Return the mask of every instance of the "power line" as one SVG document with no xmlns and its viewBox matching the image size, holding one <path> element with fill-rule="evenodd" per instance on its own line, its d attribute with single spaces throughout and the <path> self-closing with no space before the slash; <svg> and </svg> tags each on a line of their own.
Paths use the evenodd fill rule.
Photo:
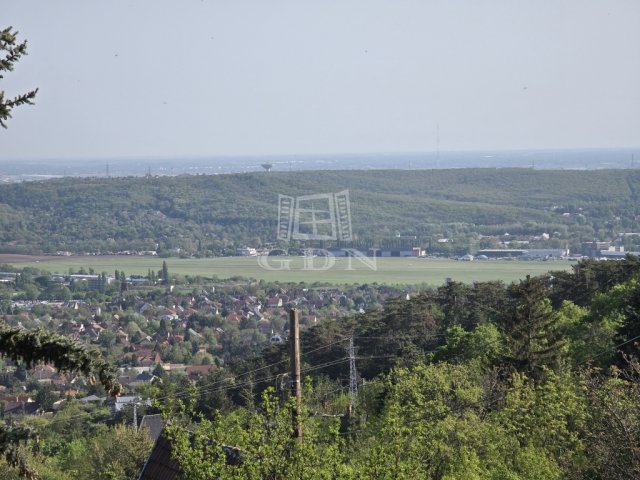
<svg viewBox="0 0 640 480">
<path fill-rule="evenodd" d="M 257 380 L 252 380 L 225 386 L 221 388 L 212 388 L 237 379 L 287 362 L 289 360 L 285 359 L 240 374 L 236 376 L 201 385 L 196 388 L 197 396 L 203 393 L 213 393 L 230 390 L 274 380 L 281 374 L 276 375 Z M 193 394 L 189 391 L 182 391 L 154 398 L 155 401 L 164 401 L 173 398 L 184 398 Z M 301 370 L 302 374 L 312 371 L 345 362 L 347 358 L 342 358 L 327 363 Z M 340 340 L 316 348 L 305 353 L 312 353 L 335 345 L 344 342 L 344 338 Z M 58 421 L 64 421 L 82 417 L 90 414 L 87 411 L 80 414 L 58 419 Z M 57 417 L 54 417 L 51 422 L 55 422 Z"/>
<path fill-rule="evenodd" d="M 254 385 L 272 381 L 278 378 L 281 374 L 275 375 L 256 380 L 251 380 L 239 383 L 216 388 L 210 386 L 221 382 L 215 382 L 208 387 L 210 388 L 195 388 L 194 391 L 186 391 L 178 392 L 161 397 L 157 397 L 153 400 L 160 401 L 170 399 L 178 399 L 187 398 L 192 395 L 197 398 L 206 393 L 215 393 L 242 388 L 242 387 Z M 342 358 L 315 366 L 301 369 L 301 373 L 306 373 L 318 370 L 346 362 L 349 358 Z M 80 414 L 62 418 L 55 417 L 51 420 L 51 424 L 57 421 L 65 421 L 87 416 L 89 412 L 83 412 Z"/>
<path fill-rule="evenodd" d="M 183 398 L 193 394 L 197 397 L 206 393 L 213 393 L 236 389 L 247 386 L 259 384 L 275 380 L 280 374 L 259 379 L 213 388 L 222 384 L 287 362 L 286 359 L 242 373 L 237 376 L 198 386 L 194 392 L 178 392 L 155 398 L 156 402 L 174 398 Z M 640 338 L 639 335 L 616 345 L 603 350 L 578 363 L 575 367 L 583 365 L 605 354 L 614 352 L 619 348 Z M 321 364 L 301 369 L 301 373 L 307 373 L 350 361 L 350 357 L 344 357 Z M 330 347 L 348 340 L 347 336 L 341 339 L 306 352 L 308 354 Z M 355 359 L 366 360 L 384 358 L 401 358 L 403 355 L 380 355 L 382 356 L 355 357 Z M 54 417 L 50 422 L 64 421 L 87 416 L 89 412 L 83 412 L 77 415 L 63 418 Z M 486 348 L 502 341 L 502 336 L 484 344 L 482 348 Z M 352 338 L 387 339 L 390 337 L 378 336 L 355 336 Z M 465 357 L 465 353 L 461 352 L 450 357 L 448 361 Z M 391 337 L 395 338 L 422 337 L 419 335 L 409 335 L 401 337 Z M 440 337 L 447 338 L 447 334 L 434 334 L 433 337 Z M 435 353 L 435 351 L 429 351 L 423 353 Z M 527 326 L 523 325 L 522 330 Z"/>
</svg>

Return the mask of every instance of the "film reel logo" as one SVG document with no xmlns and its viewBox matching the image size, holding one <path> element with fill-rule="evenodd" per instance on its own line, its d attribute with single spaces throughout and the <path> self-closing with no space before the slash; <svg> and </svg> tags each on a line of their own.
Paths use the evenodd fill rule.
<svg viewBox="0 0 640 480">
<path fill-rule="evenodd" d="M 352 241 L 351 211 L 350 213 L 349 191 L 345 190 L 337 193 L 316 194 L 294 197 L 279 194 L 278 205 L 278 223 L 277 238 L 284 241 L 297 240 L 329 240 Z"/>
</svg>

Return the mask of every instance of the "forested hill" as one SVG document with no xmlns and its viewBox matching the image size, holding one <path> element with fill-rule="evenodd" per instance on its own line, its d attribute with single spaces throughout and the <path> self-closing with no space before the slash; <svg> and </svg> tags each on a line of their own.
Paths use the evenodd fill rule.
<svg viewBox="0 0 640 480">
<path fill-rule="evenodd" d="M 481 235 L 501 235 L 506 232 L 522 238 L 547 232 L 552 236 L 547 246 L 579 248 L 580 242 L 597 238 L 615 238 L 620 232 L 640 232 L 640 170 L 580 171 L 539 171 L 528 169 L 457 169 L 441 170 L 329 171 L 164 177 L 90 178 L 69 178 L 0 186 L 0 250 L 5 253 L 20 253 L 140 250 L 169 250 L 177 248 L 188 254 L 222 254 L 242 245 L 259 246 L 276 240 L 278 194 L 296 196 L 349 190 L 355 246 L 400 246 L 396 233 L 418 237 L 413 243 L 440 248 L 467 250 L 470 246 L 483 247 Z M 442 247 L 434 241 L 439 238 L 449 238 L 454 242 Z"/>
</svg>

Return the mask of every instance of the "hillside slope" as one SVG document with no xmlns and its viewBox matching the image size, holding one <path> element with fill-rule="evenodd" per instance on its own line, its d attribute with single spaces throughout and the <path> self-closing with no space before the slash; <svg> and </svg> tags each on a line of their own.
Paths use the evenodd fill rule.
<svg viewBox="0 0 640 480">
<path fill-rule="evenodd" d="M 449 237 L 462 247 L 478 241 L 479 235 L 513 234 L 523 236 L 557 232 L 556 243 L 577 248 L 580 241 L 611 237 L 621 232 L 640 231 L 640 171 L 621 170 L 599 171 L 539 171 L 527 169 L 462 169 L 452 170 L 327 171 L 139 178 L 71 178 L 0 186 L 0 251 L 15 253 L 106 251 L 149 249 L 169 250 L 179 248 L 188 253 L 227 253 L 237 246 L 247 244 L 256 246 L 276 241 L 278 194 L 293 196 L 349 190 L 355 246 L 397 246 L 396 232 L 418 236 L 416 242 L 427 246 L 434 238 Z"/>
</svg>

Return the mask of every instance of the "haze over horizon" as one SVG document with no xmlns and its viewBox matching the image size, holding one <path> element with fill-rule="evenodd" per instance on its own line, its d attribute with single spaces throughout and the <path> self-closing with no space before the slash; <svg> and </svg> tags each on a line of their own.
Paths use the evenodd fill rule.
<svg viewBox="0 0 640 480">
<path fill-rule="evenodd" d="M 640 3 L 634 0 L 521 1 L 409 0 L 400 3 L 381 0 L 312 3 L 287 0 L 232 2 L 190 0 L 178 3 L 166 0 L 60 1 L 30 0 L 5 4 L 3 27 L 12 25 L 29 44 L 29 52 L 0 83 L 8 97 L 39 86 L 36 105 L 16 108 L 6 130 L 0 131 L 0 160 L 33 159 L 144 158 L 294 155 L 369 154 L 377 152 L 492 151 L 559 149 L 628 149 L 640 146 Z"/>
</svg>

